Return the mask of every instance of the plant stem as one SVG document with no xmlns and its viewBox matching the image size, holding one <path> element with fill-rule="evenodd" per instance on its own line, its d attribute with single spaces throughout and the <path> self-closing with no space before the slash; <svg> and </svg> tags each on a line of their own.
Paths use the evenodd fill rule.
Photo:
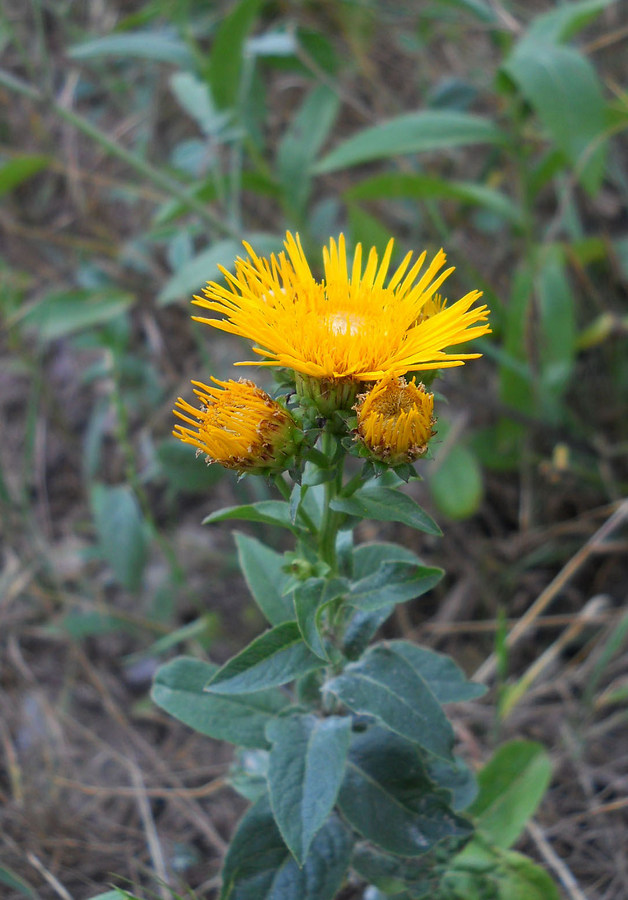
<svg viewBox="0 0 628 900">
<path fill-rule="evenodd" d="M 329 565 L 332 574 L 335 574 L 337 568 L 336 549 L 336 541 L 339 523 L 339 516 L 331 507 L 331 503 L 338 493 L 342 485 L 342 477 L 344 456 L 337 461 L 337 473 L 335 478 L 325 483 L 325 488 L 322 517 L 319 535 L 319 552 L 322 560 Z M 332 432 L 324 430 L 321 437 L 321 450 L 330 460 L 336 449 L 336 437 Z"/>
</svg>

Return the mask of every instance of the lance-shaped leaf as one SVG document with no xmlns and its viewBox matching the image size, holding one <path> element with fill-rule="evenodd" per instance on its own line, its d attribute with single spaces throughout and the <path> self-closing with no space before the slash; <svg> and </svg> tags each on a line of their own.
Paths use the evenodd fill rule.
<svg viewBox="0 0 628 900">
<path fill-rule="evenodd" d="M 273 745 L 270 753 L 268 777 L 271 808 L 283 839 L 299 864 L 303 864 L 313 839 L 331 813 L 344 775 L 346 758 L 351 738 L 351 718 L 334 716 L 323 719 L 310 715 L 296 715 L 279 718 L 269 724 L 267 738 Z"/>
<path fill-rule="evenodd" d="M 304 864 L 300 869 L 288 850 L 275 823 L 266 795 L 249 809 L 241 821 L 229 847 L 223 869 L 223 885 L 219 900 L 333 900 L 342 883 L 349 864 L 353 841 L 350 831 L 336 816 L 331 817 L 316 835 Z"/>
<path fill-rule="evenodd" d="M 438 863 L 424 856 L 404 859 L 396 855 L 386 853 L 366 843 L 360 843 L 355 846 L 351 866 L 368 883 L 374 885 L 387 895 L 393 894 L 398 896 L 398 900 L 413 900 L 417 897 L 426 899 L 437 895 L 438 884 L 441 878 L 442 854 L 439 854 Z"/>
<path fill-rule="evenodd" d="M 387 851 L 401 856 L 412 857 L 423 855 L 442 840 L 463 838 L 471 832 L 470 824 L 455 814 L 448 805 L 448 792 L 437 790 L 427 774 L 418 748 L 408 741 L 378 727 L 374 727 L 355 737 L 348 758 L 346 772 L 338 800 L 340 810 L 353 827 L 368 840 Z"/>
<path fill-rule="evenodd" d="M 219 696 L 203 690 L 208 680 L 219 668 L 215 665 L 192 658 L 180 657 L 162 666 L 156 674 L 152 690 L 152 698 L 156 704 L 178 719 L 201 733 L 219 740 L 224 740 L 247 747 L 268 748 L 269 744 L 265 736 L 264 727 L 289 703 L 289 699 L 278 690 L 259 691 L 253 694 L 240 694 L 233 696 Z"/>
<path fill-rule="evenodd" d="M 396 733 L 413 741 L 436 756 L 449 759 L 454 738 L 453 731 L 440 705 L 425 680 L 402 655 L 397 653 L 389 646 L 378 644 L 373 647 L 357 662 L 347 665 L 343 673 L 327 682 L 322 689 L 333 694 L 355 712 L 376 716 L 382 723 Z"/>
<path fill-rule="evenodd" d="M 322 618 L 324 611 L 334 599 L 346 591 L 347 583 L 345 579 L 335 578 L 328 580 L 321 578 L 313 578 L 301 583 L 294 591 L 293 598 L 296 617 L 304 641 L 313 652 L 324 660 L 328 662 L 328 654 L 323 641 L 321 632 Z"/>
<path fill-rule="evenodd" d="M 260 691 L 266 688 L 283 684 L 324 665 L 323 661 L 312 652 L 303 641 L 296 622 L 287 622 L 274 627 L 260 636 L 218 670 L 210 679 L 206 685 L 206 690 L 220 694 L 237 694 Z"/>
<path fill-rule="evenodd" d="M 345 600 L 352 606 L 365 611 L 372 611 L 388 605 L 409 601 L 432 589 L 442 578 L 444 572 L 441 568 L 418 565 L 414 562 L 399 561 L 382 563 L 377 571 L 353 583 Z"/>
<path fill-rule="evenodd" d="M 441 530 L 429 515 L 410 497 L 392 488 L 370 486 L 358 490 L 349 497 L 339 497 L 333 500 L 330 505 L 332 509 L 353 516 L 381 521 L 400 522 L 423 532 L 437 536 L 442 534 Z"/>
<path fill-rule="evenodd" d="M 283 594 L 290 579 L 289 575 L 283 571 L 284 557 L 253 537 L 237 532 L 235 537 L 240 565 L 250 591 L 261 610 L 272 625 L 277 625 L 295 618 L 290 597 Z"/>
<path fill-rule="evenodd" d="M 268 524 L 295 530 L 291 517 L 289 505 L 282 501 L 269 500 L 256 503 L 225 508 L 213 512 L 203 520 L 202 524 L 211 524 L 226 520 L 242 520 Z"/>
<path fill-rule="evenodd" d="M 460 702 L 474 699 L 484 694 L 488 688 L 484 685 L 469 681 L 463 672 L 449 657 L 408 642 L 399 640 L 390 642 L 387 646 L 395 653 L 402 656 L 426 682 L 439 703 Z"/>
</svg>

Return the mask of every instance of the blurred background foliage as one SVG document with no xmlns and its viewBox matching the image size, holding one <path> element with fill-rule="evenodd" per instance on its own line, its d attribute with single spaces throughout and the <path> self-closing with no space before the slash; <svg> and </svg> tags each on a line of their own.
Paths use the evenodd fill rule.
<svg viewBox="0 0 628 900">
<path fill-rule="evenodd" d="M 298 230 L 312 261 L 331 234 L 382 249 L 393 234 L 399 257 L 408 249 L 449 252 L 456 296 L 479 287 L 492 311 L 492 336 L 476 343 L 484 362 L 446 375 L 434 458 L 424 466 L 428 502 L 443 523 L 466 520 L 439 558 L 459 576 L 466 553 L 481 581 L 463 618 L 497 616 L 522 574 L 536 572 L 540 583 L 570 556 L 585 527 L 566 543 L 518 539 L 614 503 L 626 494 L 628 443 L 628 175 L 628 26 L 620 1 L 510 2 L 491 0 L 216 2 L 6 0 L 0 13 L 0 177 L 2 248 L 0 275 L 0 508 L 2 531 L 1 608 L 22 678 L 51 679 L 59 690 L 97 660 L 117 670 L 138 717 L 152 718 L 145 692 L 156 665 L 174 648 L 198 652 L 242 645 L 242 632 L 260 624 L 235 573 L 235 551 L 229 539 L 197 526 L 204 513 L 225 503 L 270 496 L 263 479 L 236 479 L 200 462 L 170 435 L 175 397 L 190 396 L 189 378 L 232 377 L 231 360 L 249 352 L 242 344 L 190 322 L 189 298 L 239 254 L 243 237 L 262 255 L 280 248 L 285 229 Z M 38 741 L 37 730 L 22 708 L 16 747 Z M 68 674 L 56 665 L 68 647 L 89 652 Z M 473 649 L 468 665 L 478 664 L 494 644 L 490 633 Z M 498 562 L 502 540 L 514 534 L 519 542 Z M 430 611 L 425 609 L 397 626 L 412 630 Z M 17 851 L 5 876 L 16 878 Z"/>
</svg>

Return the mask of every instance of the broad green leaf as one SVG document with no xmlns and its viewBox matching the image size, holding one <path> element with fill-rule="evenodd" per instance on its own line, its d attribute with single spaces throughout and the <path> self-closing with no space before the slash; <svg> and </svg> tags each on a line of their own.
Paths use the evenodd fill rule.
<svg viewBox="0 0 628 900">
<path fill-rule="evenodd" d="M 117 289 L 103 290 L 80 290 L 55 291 L 48 294 L 27 309 L 21 319 L 22 326 L 35 332 L 40 339 L 44 341 L 59 339 L 81 331 L 103 325 L 126 312 L 135 301 L 135 296 Z"/>
<path fill-rule="evenodd" d="M 570 382 L 575 362 L 577 334 L 574 296 L 567 275 L 563 249 L 555 245 L 542 248 L 537 277 L 537 282 L 540 341 L 538 351 L 541 380 L 540 404 L 547 418 L 554 422 L 559 418 L 559 403 Z"/>
<path fill-rule="evenodd" d="M 422 560 L 407 548 L 393 543 L 385 542 L 372 542 L 357 545 L 353 551 L 353 578 L 358 581 L 377 572 L 384 563 L 405 562 L 411 564 L 422 565 Z"/>
<path fill-rule="evenodd" d="M 421 892 L 424 891 L 426 897 L 438 896 L 436 892 L 441 874 L 434 862 L 424 857 L 405 859 L 396 855 L 385 853 L 365 843 L 355 845 L 351 866 L 364 880 L 380 889 L 386 896 L 395 895 L 395 900 L 401 900 L 422 896 Z M 443 864 L 439 855 L 439 864 Z M 405 890 L 411 891 L 402 895 Z"/>
<path fill-rule="evenodd" d="M 448 805 L 446 792 L 436 790 L 426 771 L 417 747 L 388 731 L 375 727 L 355 736 L 349 755 L 345 777 L 338 800 L 340 810 L 353 827 L 368 840 L 385 850 L 401 856 L 413 857 L 422 856 L 444 838 L 464 838 L 472 831 L 469 823 L 455 815 Z"/>
<path fill-rule="evenodd" d="M 195 292 L 200 292 L 208 281 L 219 280 L 223 277 L 218 267 L 220 265 L 228 269 L 232 268 L 234 260 L 244 253 L 241 242 L 231 239 L 225 239 L 216 242 L 201 252 L 173 274 L 157 296 L 157 304 L 165 305 L 181 298 L 187 298 Z M 261 256 L 267 255 L 281 248 L 282 242 L 280 237 L 263 233 L 251 233 L 246 238 Z"/>
<path fill-rule="evenodd" d="M 505 851 L 492 848 L 484 842 L 481 836 L 476 835 L 456 857 L 449 864 L 442 883 L 448 900 L 485 900 L 487 884 L 492 886 L 491 900 L 559 900 L 560 895 L 554 882 L 547 872 L 527 857 L 513 851 Z"/>
<path fill-rule="evenodd" d="M 223 508 L 212 513 L 203 520 L 202 524 L 211 524 L 222 521 L 231 520 L 240 520 L 257 522 L 296 530 L 291 518 L 289 505 L 282 501 L 269 501 L 262 501 L 252 504 Z"/>
<path fill-rule="evenodd" d="M 504 340 L 504 350 L 500 365 L 500 399 L 507 405 L 519 411 L 529 414 L 530 410 L 535 408 L 535 399 L 532 386 L 532 380 L 528 362 L 528 348 L 531 338 L 532 316 L 532 302 L 534 283 L 534 274 L 531 267 L 527 263 L 521 265 L 514 274 L 512 288 L 507 307 Z"/>
<path fill-rule="evenodd" d="M 41 155 L 21 155 L 12 159 L 0 166 L 0 196 L 4 195 L 49 165 L 52 158 Z"/>
<path fill-rule="evenodd" d="M 112 34 L 77 44 L 69 49 L 68 55 L 71 59 L 84 60 L 98 59 L 105 57 L 144 59 L 168 63 L 184 69 L 193 67 L 195 61 L 193 55 L 184 42 L 167 30 L 159 31 L 148 30 L 128 33 Z"/>
<path fill-rule="evenodd" d="M 222 109 L 236 106 L 239 98 L 241 78 L 244 56 L 244 43 L 252 27 L 262 0 L 240 0 L 221 21 L 216 33 L 211 47 L 209 64 L 207 73 L 213 97 L 217 106 Z"/>
<path fill-rule="evenodd" d="M 353 583 L 345 601 L 356 608 L 366 611 L 373 611 L 387 606 L 391 603 L 397 604 L 414 599 L 432 589 L 443 578 L 444 572 L 441 568 L 418 565 L 414 562 L 400 561 L 382 563 L 376 572 Z"/>
<path fill-rule="evenodd" d="M 310 846 L 316 834 L 332 812 L 344 774 L 346 758 L 351 738 L 351 717 L 330 716 L 323 719 L 310 715 L 294 715 L 281 718 L 269 723 L 265 736 L 273 744 L 270 754 L 268 774 L 269 794 L 272 811 L 283 838 L 298 863 L 302 865 L 308 854 Z"/>
<path fill-rule="evenodd" d="M 576 2 L 571 0 L 535 17 L 521 41 L 557 43 L 568 40 L 597 17 L 604 9 L 613 4 L 616 0 L 580 0 Z"/>
<path fill-rule="evenodd" d="M 140 586 L 147 555 L 147 541 L 145 525 L 139 505 L 131 489 L 123 485 L 113 486 L 97 483 L 92 486 L 90 498 L 101 552 L 113 570 L 120 584 L 131 591 L 137 591 Z"/>
<path fill-rule="evenodd" d="M 428 773 L 437 786 L 450 792 L 451 797 L 450 804 L 456 812 L 465 810 L 476 799 L 478 792 L 477 780 L 474 773 L 460 757 L 456 757 L 451 761 L 447 761 L 430 757 L 426 762 Z"/>
<path fill-rule="evenodd" d="M 267 750 L 236 747 L 233 761 L 229 769 L 229 784 L 242 796 L 250 802 L 255 802 L 268 793 L 267 775 L 269 754 Z"/>
<path fill-rule="evenodd" d="M 282 570 L 285 562 L 283 556 L 256 539 L 235 531 L 235 538 L 240 566 L 250 591 L 261 610 L 272 626 L 294 619 L 294 610 L 290 597 L 283 594 L 291 576 Z"/>
<path fill-rule="evenodd" d="M 352 516 L 383 521 L 400 522 L 423 532 L 437 536 L 442 534 L 440 528 L 422 508 L 411 497 L 392 488 L 367 486 L 358 490 L 348 498 L 339 497 L 333 500 L 330 505 L 333 510 L 345 513 Z"/>
<path fill-rule="evenodd" d="M 482 471 L 473 452 L 461 444 L 454 444 L 441 461 L 437 458 L 438 466 L 429 478 L 428 485 L 433 499 L 440 512 L 453 520 L 460 520 L 468 518 L 478 511 L 484 494 Z"/>
<path fill-rule="evenodd" d="M 0 883 L 16 891 L 20 894 L 32 900 L 38 900 L 39 894 L 35 891 L 20 877 L 12 871 L 4 867 L 0 867 Z M 117 896 L 112 900 L 118 900 Z M 106 897 L 100 899 L 106 900 Z M 98 900 L 98 898 L 93 899 Z"/>
<path fill-rule="evenodd" d="M 523 217 L 522 210 L 514 201 L 505 194 L 485 185 L 474 182 L 449 181 L 428 175 L 399 173 L 383 173 L 371 177 L 349 188 L 345 193 L 346 200 L 364 200 L 379 199 L 383 197 L 387 199 L 434 198 L 452 199 L 482 207 L 489 210 L 515 226 L 521 226 Z"/>
<path fill-rule="evenodd" d="M 406 641 L 397 640 L 389 642 L 387 646 L 395 653 L 402 656 L 426 682 L 439 703 L 460 702 L 474 699 L 485 694 L 486 686 L 468 680 L 463 672 L 450 657 Z"/>
<path fill-rule="evenodd" d="M 206 685 L 206 690 L 219 694 L 235 694 L 256 692 L 265 688 L 284 684 L 308 672 L 323 666 L 324 662 L 311 651 L 303 641 L 296 622 L 287 622 L 276 626 L 260 636 L 224 665 L 211 677 Z"/>
<path fill-rule="evenodd" d="M 223 883 L 220 900 L 333 900 L 342 883 L 349 864 L 353 842 L 351 833 L 335 815 L 325 823 L 314 839 L 304 865 L 300 868 L 288 850 L 275 823 L 267 797 L 263 797 L 250 808 L 241 821 L 231 842 L 226 856 L 222 875 Z"/>
<path fill-rule="evenodd" d="M 140 900 L 140 899 L 126 891 L 114 888 L 113 890 L 102 893 L 90 898 L 90 900 Z"/>
<path fill-rule="evenodd" d="M 378 629 L 394 611 L 395 605 L 391 604 L 372 612 L 365 612 L 358 610 L 352 615 L 345 629 L 342 642 L 343 652 L 349 660 L 357 660 L 363 653 Z"/>
<path fill-rule="evenodd" d="M 205 691 L 205 685 L 218 669 L 216 665 L 191 658 L 179 657 L 162 666 L 156 674 L 152 691 L 152 697 L 155 703 L 170 714 L 195 730 L 211 737 L 247 747 L 268 748 L 264 730 L 267 723 L 289 704 L 288 697 L 278 690 L 269 690 L 231 696 L 221 696 Z"/>
<path fill-rule="evenodd" d="M 402 654 L 383 644 L 374 645 L 358 662 L 348 664 L 342 673 L 324 684 L 322 690 L 333 694 L 355 712 L 375 716 L 387 727 L 398 734 L 416 743 L 436 756 L 449 759 L 454 738 L 453 731 L 438 701 L 425 680 L 405 658 Z"/>
<path fill-rule="evenodd" d="M 440 0 L 441 4 L 458 8 L 467 11 L 486 24 L 500 26 L 500 21 L 496 11 L 483 0 Z"/>
<path fill-rule="evenodd" d="M 548 134 L 569 159 L 582 183 L 590 193 L 595 193 L 603 177 L 606 153 L 605 141 L 601 138 L 605 128 L 605 105 L 599 79 L 591 63 L 574 48 L 540 41 L 522 41 L 503 65 L 503 69 L 516 85 L 537 114 Z"/>
<path fill-rule="evenodd" d="M 535 742 L 516 740 L 501 746 L 478 775 L 479 795 L 468 811 L 475 821 L 478 832 L 489 842 L 502 849 L 507 849 L 517 840 L 529 818 L 533 815 L 549 784 L 551 777 L 551 762 L 543 747 Z"/>
<path fill-rule="evenodd" d="M 194 493 L 206 492 L 222 478 L 225 471 L 223 467 L 218 464 L 209 464 L 202 458 L 196 459 L 193 448 L 174 437 L 166 439 L 159 444 L 156 450 L 156 454 L 164 475 L 171 486 L 178 491 Z"/>
<path fill-rule="evenodd" d="M 320 174 L 359 164 L 370 160 L 480 143 L 495 144 L 505 141 L 505 134 L 489 120 L 471 114 L 446 111 L 424 110 L 403 115 L 368 128 L 346 140 L 319 161 L 313 168 L 313 173 Z"/>
<path fill-rule="evenodd" d="M 336 93 L 324 85 L 318 85 L 306 97 L 300 109 L 292 119 L 287 129 L 280 140 L 277 153 L 277 171 L 283 190 L 286 206 L 299 216 L 304 213 L 311 188 L 311 179 L 308 174 L 309 169 L 334 124 L 339 109 L 339 99 Z"/>
<path fill-rule="evenodd" d="M 560 900 L 560 895 L 557 886 L 548 873 L 529 858 L 513 851 L 509 851 L 505 854 L 497 874 L 497 879 L 499 894 L 499 900 Z"/>
</svg>

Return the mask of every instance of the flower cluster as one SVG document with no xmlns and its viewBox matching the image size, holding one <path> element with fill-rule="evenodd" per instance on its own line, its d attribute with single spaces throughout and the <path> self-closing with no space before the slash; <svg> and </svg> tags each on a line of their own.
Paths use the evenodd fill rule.
<svg viewBox="0 0 628 900">
<path fill-rule="evenodd" d="M 245 243 L 248 259 L 237 258 L 234 274 L 222 268 L 226 283 L 209 282 L 194 304 L 214 314 L 210 317 L 195 316 L 196 320 L 252 341 L 257 359 L 235 365 L 275 366 L 293 371 L 299 400 L 314 405 L 319 415 L 328 418 L 337 410 L 355 410 L 358 419 L 354 437 L 375 457 L 391 465 L 412 462 L 425 453 L 433 430 L 433 397 L 421 384 L 403 379 L 407 373 L 459 366 L 481 354 L 448 350 L 489 332 L 487 306 L 475 304 L 482 294 L 474 290 L 449 305 L 438 292 L 453 268 L 445 268 L 446 256 L 441 249 L 426 266 L 426 252 L 414 260 L 410 252 L 389 276 L 393 247 L 391 238 L 381 260 L 373 247 L 364 262 L 361 245 L 357 245 L 350 266 L 343 235 L 323 249 L 324 278 L 317 280 L 310 269 L 298 235 L 286 234 L 285 251 L 266 259 L 258 257 L 251 246 Z M 275 469 L 292 453 L 295 423 L 287 409 L 249 382 L 222 382 L 223 391 L 201 385 L 197 393 L 205 407 L 199 412 L 180 399 L 176 413 L 199 431 L 178 426 L 177 436 L 203 450 L 210 459 L 243 471 Z"/>
</svg>

